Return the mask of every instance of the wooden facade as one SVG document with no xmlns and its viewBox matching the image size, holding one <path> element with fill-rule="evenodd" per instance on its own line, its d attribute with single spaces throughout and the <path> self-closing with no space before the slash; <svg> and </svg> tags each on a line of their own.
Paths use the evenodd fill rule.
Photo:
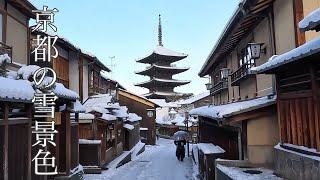
<svg viewBox="0 0 320 180">
<path fill-rule="evenodd" d="M 319 102 L 320 93 L 319 95 L 320 75 L 320 63 L 316 60 L 320 58 L 320 53 L 309 56 L 298 62 L 288 64 L 284 68 L 283 66 L 271 71 L 267 73 L 275 73 L 277 80 L 277 91 L 278 97 L 277 102 L 280 140 L 281 143 L 287 143 L 316 149 L 320 152 L 320 132 L 319 128 L 320 116 Z"/>
<path fill-rule="evenodd" d="M 131 112 L 135 113 L 143 119 L 140 122 L 140 127 L 143 128 L 147 128 L 146 137 L 146 144 L 149 144 L 154 145 L 156 140 L 156 124 L 155 119 L 156 114 L 155 110 L 157 106 L 156 104 L 144 98 L 131 93 L 124 90 L 119 89 L 118 95 L 119 103 L 122 105 L 127 106 L 128 110 Z M 149 115 L 151 114 L 152 116 L 147 116 L 149 111 Z"/>
<path fill-rule="evenodd" d="M 0 172 L 0 179 L 8 180 L 11 179 L 20 179 L 31 180 L 31 159 L 32 161 L 31 152 L 31 132 L 32 110 L 32 104 L 24 102 L 16 103 L 0 101 L 1 107 L 0 106 L 1 111 L 0 126 L 1 131 L 0 136 L 0 140 L 1 148 L 0 146 L 1 159 Z M 12 108 L 22 108 L 20 113 L 14 113 Z"/>
</svg>

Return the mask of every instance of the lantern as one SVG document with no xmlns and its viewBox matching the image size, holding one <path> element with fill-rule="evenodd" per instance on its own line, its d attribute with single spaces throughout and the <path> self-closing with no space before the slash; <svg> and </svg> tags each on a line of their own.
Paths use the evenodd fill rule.
<svg viewBox="0 0 320 180">
<path fill-rule="evenodd" d="M 261 50 L 261 46 L 264 44 L 262 43 L 248 43 L 247 48 L 248 53 L 248 57 L 254 59 L 258 59 L 260 58 Z"/>
<path fill-rule="evenodd" d="M 228 68 L 222 68 L 221 70 L 220 68 L 221 75 L 221 79 L 227 79 L 229 75 L 230 69 Z"/>
</svg>

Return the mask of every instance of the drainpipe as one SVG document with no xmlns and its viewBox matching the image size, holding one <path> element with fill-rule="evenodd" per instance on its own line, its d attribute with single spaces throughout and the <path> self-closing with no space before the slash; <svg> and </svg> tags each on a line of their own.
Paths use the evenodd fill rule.
<svg viewBox="0 0 320 180">
<path fill-rule="evenodd" d="M 277 51 L 276 50 L 275 33 L 274 17 L 273 4 L 271 7 L 271 11 L 268 15 L 269 33 L 269 40 L 271 47 L 271 53 L 272 55 L 276 55 Z M 275 75 L 272 75 L 272 93 L 273 95 L 276 94 L 276 80 Z"/>
</svg>

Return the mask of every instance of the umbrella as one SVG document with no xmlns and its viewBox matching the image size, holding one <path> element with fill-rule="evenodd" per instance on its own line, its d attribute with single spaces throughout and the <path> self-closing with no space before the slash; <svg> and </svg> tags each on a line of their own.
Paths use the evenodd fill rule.
<svg viewBox="0 0 320 180">
<path fill-rule="evenodd" d="M 188 140 L 189 138 L 190 137 L 188 132 L 184 131 L 177 131 L 172 137 L 173 139 L 177 141 L 182 140 Z"/>
</svg>

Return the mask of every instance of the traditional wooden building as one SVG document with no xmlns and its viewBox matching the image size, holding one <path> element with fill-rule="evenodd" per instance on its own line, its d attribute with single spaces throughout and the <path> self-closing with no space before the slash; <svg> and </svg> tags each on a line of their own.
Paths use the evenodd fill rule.
<svg viewBox="0 0 320 180">
<path fill-rule="evenodd" d="M 275 148 L 275 167 L 276 173 L 280 174 L 284 177 L 290 179 L 316 179 L 320 177 L 319 172 L 315 169 L 319 169 L 320 145 L 320 128 L 319 124 L 320 120 L 319 116 L 320 112 L 319 106 L 320 100 L 319 89 L 320 81 L 320 65 L 319 61 L 320 53 L 320 35 L 294 49 L 273 58 L 264 64 L 255 69 L 260 73 L 275 74 L 277 83 L 277 103 L 280 143 Z M 304 34 L 306 30 L 320 30 L 320 8 L 317 9 L 299 23 L 301 33 Z M 300 168 L 296 169 L 289 168 L 291 163 Z M 308 167 L 304 164 L 310 164 Z M 299 161 L 294 160 L 299 158 Z"/>
<path fill-rule="evenodd" d="M 8 180 L 11 179 L 31 179 L 32 167 L 31 163 L 32 157 L 31 151 L 32 141 L 31 137 L 32 115 L 32 100 L 34 96 L 34 90 L 28 80 L 15 80 L 10 78 L 0 77 L 0 115 L 0 145 L 1 143 L 0 151 L 1 155 L 0 172 L 0 179 Z"/>
<path fill-rule="evenodd" d="M 156 140 L 156 124 L 155 120 L 156 116 L 156 112 L 155 111 L 158 106 L 153 102 L 145 98 L 132 93 L 125 90 L 119 89 L 118 95 L 118 99 L 120 104 L 126 106 L 130 112 L 134 113 L 141 117 L 142 119 L 140 122 L 141 140 L 147 144 L 149 144 L 154 145 Z"/>
<path fill-rule="evenodd" d="M 104 94 L 115 94 L 117 89 L 119 89 L 117 88 L 123 89 L 125 90 L 124 86 L 123 86 L 117 81 L 108 77 L 104 71 L 101 71 L 101 85 L 102 89 L 103 89 L 101 93 Z"/>
<path fill-rule="evenodd" d="M 151 99 L 162 99 L 171 100 L 178 99 L 186 95 L 186 94 L 174 92 L 174 88 L 178 86 L 184 85 L 190 83 L 190 81 L 185 81 L 177 80 L 172 78 L 173 75 L 181 73 L 188 70 L 189 68 L 176 67 L 173 63 L 183 59 L 187 57 L 187 55 L 182 53 L 175 52 L 171 50 L 164 48 L 162 42 L 162 35 L 161 18 L 159 14 L 159 26 L 158 30 L 159 30 L 158 34 L 159 40 L 158 38 L 159 43 L 156 49 L 152 53 L 146 57 L 137 61 L 137 62 L 147 64 L 151 64 L 146 69 L 135 73 L 141 75 L 151 77 L 148 81 L 136 84 L 136 86 L 143 87 L 149 89 L 149 93 L 145 94 L 144 96 Z"/>
</svg>

